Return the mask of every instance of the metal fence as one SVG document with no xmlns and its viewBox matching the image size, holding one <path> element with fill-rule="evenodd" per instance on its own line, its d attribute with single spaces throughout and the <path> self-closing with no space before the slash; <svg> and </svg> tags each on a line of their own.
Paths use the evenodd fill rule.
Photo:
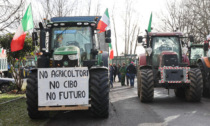
<svg viewBox="0 0 210 126">
<path fill-rule="evenodd" d="M 114 63 L 117 65 L 118 64 L 122 65 L 123 63 L 130 64 L 132 60 L 137 66 L 138 63 L 138 59 L 136 54 L 130 55 L 126 54 L 123 56 L 114 56 L 114 59 L 111 60 L 112 65 Z"/>
</svg>

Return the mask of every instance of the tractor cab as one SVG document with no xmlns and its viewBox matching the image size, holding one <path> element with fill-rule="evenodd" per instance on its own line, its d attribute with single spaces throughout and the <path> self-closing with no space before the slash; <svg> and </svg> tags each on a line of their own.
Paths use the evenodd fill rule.
<svg viewBox="0 0 210 126">
<path fill-rule="evenodd" d="M 163 66 L 166 61 L 171 63 L 176 62 L 174 65 L 178 66 L 179 62 L 180 64 L 182 59 L 181 46 L 181 42 L 180 37 L 182 37 L 182 34 L 180 33 L 148 33 L 146 36 L 146 43 L 144 43 L 144 47 L 146 47 L 146 54 L 147 64 L 150 64 L 151 66 L 156 68 L 162 65 Z M 143 65 L 145 64 L 140 64 L 140 66 Z"/>
<path fill-rule="evenodd" d="M 164 34 L 159 35 L 157 34 L 151 34 L 151 47 L 153 51 L 152 50 L 151 57 L 151 64 L 154 66 L 163 66 L 165 64 L 167 66 L 172 63 L 174 67 L 175 66 L 178 66 L 178 62 L 179 64 L 181 60 L 181 49 L 179 35 L 178 37 L 175 33 L 174 35 Z"/>
<path fill-rule="evenodd" d="M 90 67 L 96 65 L 106 65 L 106 61 L 102 59 L 103 55 L 108 55 L 108 46 L 104 43 L 111 43 L 110 36 L 111 35 L 110 31 L 106 31 L 106 33 L 102 33 L 98 34 L 98 30 L 96 28 L 99 20 L 102 17 L 98 16 L 85 16 L 81 17 L 56 17 L 52 18 L 46 25 L 45 30 L 40 22 L 40 48 L 42 49 L 43 55 L 46 55 L 48 59 L 47 59 L 50 63 L 50 67 L 69 67 L 82 66 L 86 66 Z M 42 64 L 43 60 L 38 60 L 38 65 Z M 46 33 L 50 34 L 46 40 Z"/>
<path fill-rule="evenodd" d="M 190 55 L 189 53 L 190 60 L 190 64 L 196 65 L 195 64 L 198 62 L 196 61 L 202 57 L 206 56 L 206 51 L 204 49 L 204 45 L 202 44 L 192 44 L 190 48 Z"/>
</svg>

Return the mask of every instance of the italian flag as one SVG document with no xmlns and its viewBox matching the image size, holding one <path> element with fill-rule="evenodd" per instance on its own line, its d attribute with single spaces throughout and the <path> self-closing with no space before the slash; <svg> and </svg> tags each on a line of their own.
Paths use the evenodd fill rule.
<svg viewBox="0 0 210 126">
<path fill-rule="evenodd" d="M 109 29 L 110 29 L 110 20 L 108 10 L 108 8 L 107 8 L 99 22 L 97 26 L 97 29 L 100 30 L 99 33 L 104 32 Z"/>
<path fill-rule="evenodd" d="M 110 20 L 108 10 L 108 8 L 107 8 L 104 13 L 97 26 L 97 29 L 100 30 L 99 33 L 105 32 L 106 30 L 110 29 Z M 113 51 L 111 43 L 109 43 L 109 51 L 110 49 L 109 55 L 110 59 L 113 59 L 114 57 Z"/>
<path fill-rule="evenodd" d="M 6 54 L 6 50 L 2 48 L 0 50 L 0 54 Z"/>
<path fill-rule="evenodd" d="M 33 28 L 34 27 L 33 24 L 32 12 L 31 5 L 29 5 L 24 15 L 18 28 L 12 40 L 11 45 L 11 52 L 22 50 L 23 48 L 26 35 L 26 31 L 28 31 L 28 30 Z"/>
<path fill-rule="evenodd" d="M 109 47 L 110 53 L 109 51 L 109 56 L 111 60 L 114 58 L 114 54 L 111 43 L 109 43 Z"/>
</svg>

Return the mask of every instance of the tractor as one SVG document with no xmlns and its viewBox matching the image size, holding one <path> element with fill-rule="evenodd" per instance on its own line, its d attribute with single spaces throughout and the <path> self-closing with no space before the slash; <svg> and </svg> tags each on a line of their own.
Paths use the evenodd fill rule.
<svg viewBox="0 0 210 126">
<path fill-rule="evenodd" d="M 109 114 L 109 96 L 108 59 L 109 55 L 108 50 L 108 45 L 111 41 L 111 30 L 102 33 L 98 33 L 97 26 L 101 16 L 77 16 L 73 17 L 54 17 L 49 20 L 45 20 L 43 25 L 40 21 L 39 26 L 32 34 L 33 43 L 40 46 L 39 52 L 37 52 L 38 57 L 37 60 L 37 68 L 32 69 L 27 80 L 26 94 L 27 100 L 27 108 L 29 117 L 33 119 L 44 118 L 49 118 L 49 111 L 61 111 L 84 110 L 89 110 L 90 114 L 96 117 L 103 118 L 108 118 Z"/>
<path fill-rule="evenodd" d="M 202 93 L 203 87 L 203 82 L 202 75 L 200 70 L 197 66 L 189 65 L 182 61 L 182 47 L 183 43 L 182 38 L 189 38 L 192 43 L 194 41 L 192 36 L 184 37 L 182 33 L 177 32 L 167 33 L 162 33 L 148 32 L 146 29 L 146 41 L 143 45 L 145 49 L 145 54 L 141 54 L 139 57 L 138 71 L 137 76 L 137 92 L 141 102 L 152 102 L 154 98 L 154 88 L 162 87 L 168 89 L 174 89 L 175 95 L 178 97 L 185 97 L 187 101 L 198 102 L 201 100 Z M 143 37 L 138 35 L 138 42 L 142 44 Z"/>
<path fill-rule="evenodd" d="M 199 67 L 202 73 L 203 79 L 203 96 L 206 97 L 210 97 L 210 48 L 209 44 L 210 40 L 210 36 L 204 43 L 204 51 L 206 54 L 205 56 L 200 58 L 200 59 L 197 60 L 197 64 Z"/>
<path fill-rule="evenodd" d="M 197 60 L 201 58 L 202 57 L 206 56 L 206 51 L 204 51 L 204 44 L 192 44 L 189 49 L 189 54 L 190 64 L 192 65 L 196 65 L 197 64 Z"/>
</svg>

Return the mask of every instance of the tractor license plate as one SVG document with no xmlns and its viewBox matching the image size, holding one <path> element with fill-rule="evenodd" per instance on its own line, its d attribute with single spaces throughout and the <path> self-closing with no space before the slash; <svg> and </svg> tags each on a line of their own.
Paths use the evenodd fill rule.
<svg viewBox="0 0 210 126">
<path fill-rule="evenodd" d="M 52 106 L 71 105 L 87 105 L 89 100 L 89 72 L 87 67 L 72 67 L 70 68 L 39 68 L 38 71 L 38 105 L 41 106 Z"/>
</svg>

